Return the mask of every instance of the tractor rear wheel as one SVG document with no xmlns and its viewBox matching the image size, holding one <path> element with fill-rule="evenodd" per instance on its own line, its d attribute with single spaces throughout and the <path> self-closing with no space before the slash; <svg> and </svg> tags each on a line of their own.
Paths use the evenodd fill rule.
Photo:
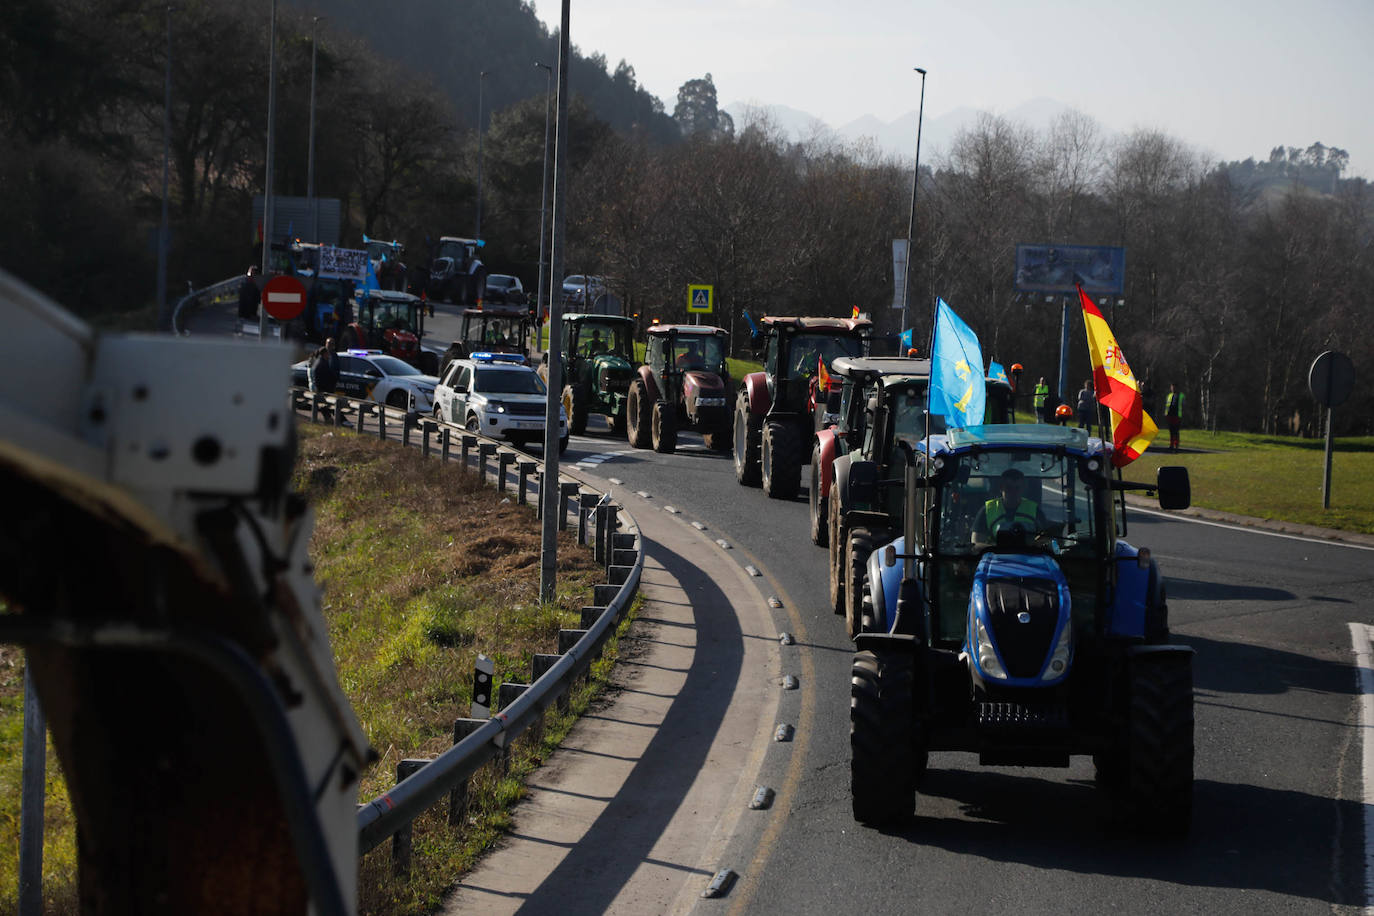
<svg viewBox="0 0 1374 916">
<path fill-rule="evenodd" d="M 562 395 L 562 402 L 564 410 L 567 415 L 571 434 L 581 435 L 585 433 L 588 417 L 587 393 L 581 386 L 571 384 L 564 387 Z"/>
<path fill-rule="evenodd" d="M 863 824 L 878 826 L 909 818 L 914 814 L 918 776 L 924 768 L 926 753 L 919 729 L 913 718 L 914 662 L 910 653 L 881 651 L 861 651 L 854 656 L 851 672 L 851 792 L 853 817 Z"/>
<path fill-rule="evenodd" d="M 844 546 L 847 542 L 847 533 L 840 521 L 842 515 L 838 488 L 832 484 L 829 497 L 827 514 L 828 532 L 829 599 L 833 613 L 840 615 L 845 613 L 844 578 L 842 571 L 844 560 Z"/>
<path fill-rule="evenodd" d="M 828 541 L 827 502 L 821 498 L 821 474 L 820 445 L 818 441 L 812 449 L 809 493 L 810 535 L 812 541 L 816 546 L 827 547 Z"/>
<path fill-rule="evenodd" d="M 867 565 L 875 544 L 875 537 L 868 528 L 858 527 L 851 530 L 848 538 L 843 569 L 845 573 L 844 586 L 844 605 L 847 633 L 852 640 L 863 630 L 863 606 Z"/>
<path fill-rule="evenodd" d="M 642 379 L 636 378 L 631 383 L 628 394 L 626 410 L 628 441 L 633 448 L 648 448 L 651 444 L 651 433 L 653 402 L 648 396 L 646 386 Z"/>
<path fill-rule="evenodd" d="M 1130 659 L 1130 718 L 1127 744 L 1128 794 L 1134 821 L 1147 833 L 1176 837 L 1185 836 L 1190 828 L 1193 788 L 1194 732 L 1191 656 L 1182 653 L 1140 655 Z"/>
<path fill-rule="evenodd" d="M 737 398 L 734 416 L 733 438 L 735 471 L 738 483 L 748 486 L 758 486 L 760 481 L 760 457 L 762 429 L 762 419 L 751 412 L 747 392 L 741 390 Z"/>
<path fill-rule="evenodd" d="M 674 405 L 661 401 L 653 404 L 652 413 L 652 443 L 655 451 L 664 454 L 671 454 L 676 450 L 677 432 L 676 411 Z"/>
<path fill-rule="evenodd" d="M 796 427 L 790 423 L 773 421 L 767 423 L 763 431 L 761 465 L 763 489 L 770 498 L 789 499 L 795 496 L 799 490 L 802 464 Z"/>
</svg>

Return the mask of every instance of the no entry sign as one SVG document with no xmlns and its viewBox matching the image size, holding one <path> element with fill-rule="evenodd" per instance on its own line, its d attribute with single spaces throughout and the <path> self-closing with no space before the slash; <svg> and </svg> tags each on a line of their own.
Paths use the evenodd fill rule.
<svg viewBox="0 0 1374 916">
<path fill-rule="evenodd" d="M 272 278 L 265 284 L 262 294 L 262 304 L 268 314 L 280 321 L 288 321 L 297 317 L 303 312 L 306 302 L 306 292 L 302 283 L 296 278 L 284 274 Z"/>
</svg>

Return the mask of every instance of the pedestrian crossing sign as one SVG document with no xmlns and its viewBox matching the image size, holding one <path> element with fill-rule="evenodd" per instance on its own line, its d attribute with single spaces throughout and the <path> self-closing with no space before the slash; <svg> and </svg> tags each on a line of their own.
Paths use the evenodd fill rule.
<svg viewBox="0 0 1374 916">
<path fill-rule="evenodd" d="M 708 314 L 713 312 L 713 285 L 688 285 L 687 313 Z"/>
</svg>

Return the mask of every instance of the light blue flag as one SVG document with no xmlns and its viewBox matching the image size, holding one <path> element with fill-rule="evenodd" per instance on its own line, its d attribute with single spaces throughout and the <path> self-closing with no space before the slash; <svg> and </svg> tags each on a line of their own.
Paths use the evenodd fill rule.
<svg viewBox="0 0 1374 916">
<path fill-rule="evenodd" d="M 913 346 L 913 329 L 908 328 L 900 333 L 900 340 L 904 355 L 906 350 Z"/>
<path fill-rule="evenodd" d="M 982 424 L 985 410 L 985 385 L 980 344 L 976 335 L 943 300 L 938 298 L 934 337 L 929 395 L 931 413 L 945 416 L 948 427 L 964 427 Z"/>
<path fill-rule="evenodd" d="M 988 368 L 987 377 L 993 380 L 1001 382 L 1005 384 L 1010 384 L 1007 374 L 1003 366 L 999 362 L 991 361 Z"/>
</svg>

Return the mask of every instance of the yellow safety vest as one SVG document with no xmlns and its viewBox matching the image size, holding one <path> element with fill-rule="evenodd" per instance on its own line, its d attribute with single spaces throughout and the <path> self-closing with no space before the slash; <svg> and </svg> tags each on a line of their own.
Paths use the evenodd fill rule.
<svg viewBox="0 0 1374 916">
<path fill-rule="evenodd" d="M 1034 390 L 1034 394 L 1033 403 L 1035 408 L 1039 409 L 1044 407 L 1049 391 L 1049 386 L 1045 384 L 1037 384 Z"/>
<path fill-rule="evenodd" d="M 1010 520 L 1011 525 L 1020 522 L 1027 523 L 1028 530 L 1035 530 L 1038 511 L 1038 506 L 1035 502 L 1022 498 L 1018 504 Z M 988 533 L 995 534 L 998 526 L 1008 514 L 1001 498 L 997 497 L 986 502 L 984 509 Z"/>
</svg>

